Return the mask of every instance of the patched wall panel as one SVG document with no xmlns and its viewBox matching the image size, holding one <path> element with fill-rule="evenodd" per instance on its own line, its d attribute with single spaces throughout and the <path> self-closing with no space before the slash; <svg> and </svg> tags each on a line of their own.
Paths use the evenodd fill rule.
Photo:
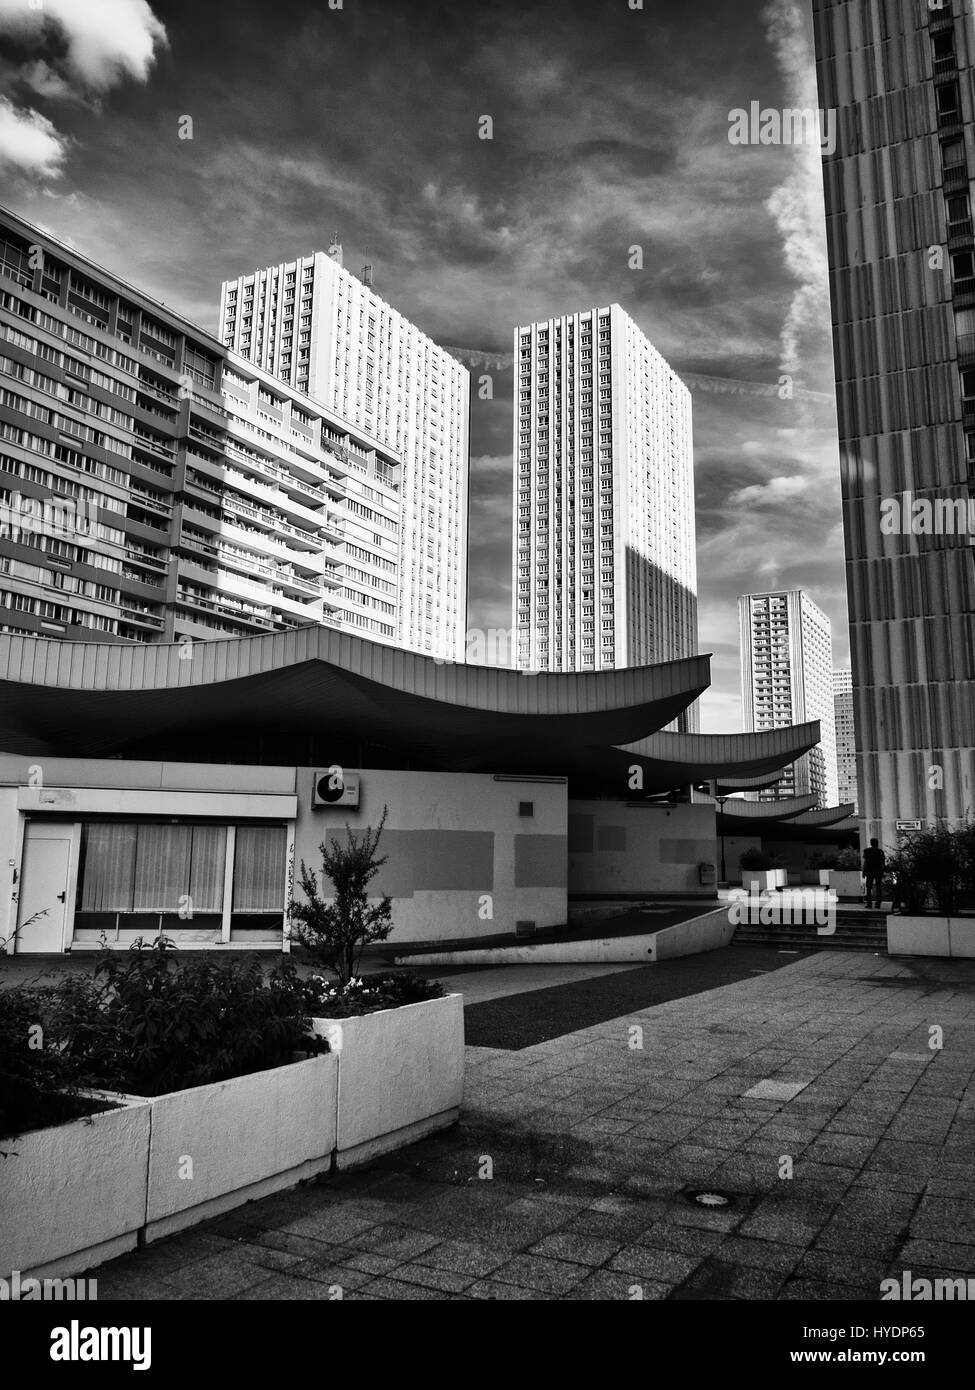
<svg viewBox="0 0 975 1390">
<path fill-rule="evenodd" d="M 515 835 L 515 888 L 563 887 L 567 880 L 567 837 L 559 835 Z"/>
</svg>

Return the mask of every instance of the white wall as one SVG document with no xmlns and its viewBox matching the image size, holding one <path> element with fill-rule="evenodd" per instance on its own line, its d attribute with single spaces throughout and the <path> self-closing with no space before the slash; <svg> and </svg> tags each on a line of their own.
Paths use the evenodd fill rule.
<svg viewBox="0 0 975 1390">
<path fill-rule="evenodd" d="M 16 927 L 17 917 L 15 896 L 17 889 L 16 879 L 19 875 L 20 855 L 20 820 L 17 809 L 17 787 L 0 785 L 0 949 L 11 953 L 14 945 L 12 937 Z"/>
<path fill-rule="evenodd" d="M 654 895 L 673 893 L 714 898 L 715 888 L 700 884 L 699 864 L 716 865 L 715 814 L 712 805 L 692 804 L 657 806 L 607 801 L 574 801 L 569 802 L 569 892 L 574 895 L 618 893 Z"/>
<path fill-rule="evenodd" d="M 296 882 L 301 858 L 317 869 L 320 863 L 317 845 L 334 837 L 344 839 L 346 823 L 354 830 L 377 825 L 385 805 L 389 810 L 379 852 L 390 858 L 373 883 L 377 894 L 388 893 L 393 900 L 394 942 L 475 937 L 515 931 L 518 921 L 534 921 L 536 928 L 563 925 L 567 919 L 566 863 L 567 787 L 563 781 L 497 780 L 491 775 L 401 771 L 361 770 L 359 809 L 340 807 L 311 808 L 314 769 L 298 769 L 299 812 L 295 842 Z M 519 816 L 520 802 L 533 802 L 532 817 Z"/>
<path fill-rule="evenodd" d="M 354 829 L 377 824 L 386 805 L 389 813 L 379 851 L 389 859 L 373 883 L 376 894 L 389 893 L 392 899 L 395 942 L 484 936 L 514 932 L 519 921 L 533 922 L 536 928 L 559 926 L 567 921 L 567 786 L 563 780 L 495 779 L 493 775 L 364 770 L 360 774 L 360 807 L 312 807 L 317 769 L 62 759 L 35 760 L 0 754 L 0 940 L 9 934 L 17 917 L 11 909 L 25 816 L 57 815 L 69 821 L 100 810 L 125 815 L 213 815 L 230 822 L 254 816 L 295 823 L 295 866 L 303 859 L 316 870 L 320 866 L 319 843 L 336 835 L 343 839 L 346 823 Z M 203 937 L 189 929 L 179 934 L 185 945 L 217 944 L 211 929 Z M 42 787 L 27 786 L 31 778 L 41 768 Z M 520 803 L 532 802 L 532 815 L 520 815 Z M 141 933 L 122 930 L 120 945 Z M 263 939 L 250 942 L 255 946 L 277 944 Z"/>
</svg>

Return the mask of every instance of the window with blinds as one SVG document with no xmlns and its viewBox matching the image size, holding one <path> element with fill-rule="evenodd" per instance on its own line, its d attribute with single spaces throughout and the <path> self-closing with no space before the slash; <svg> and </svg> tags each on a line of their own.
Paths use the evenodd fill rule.
<svg viewBox="0 0 975 1390">
<path fill-rule="evenodd" d="M 79 926 L 137 926 L 143 929 L 178 930 L 181 925 L 212 926 L 218 931 L 225 917 L 232 916 L 234 926 L 246 926 L 259 918 L 263 926 L 283 919 L 286 878 L 287 832 L 286 825 L 139 822 L 134 820 L 83 822 L 76 911 Z M 230 869 L 230 901 L 225 890 Z"/>
</svg>

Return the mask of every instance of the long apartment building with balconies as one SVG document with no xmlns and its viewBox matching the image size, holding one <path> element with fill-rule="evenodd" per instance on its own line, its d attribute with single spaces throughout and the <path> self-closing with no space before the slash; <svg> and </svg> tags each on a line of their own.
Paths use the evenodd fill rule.
<svg viewBox="0 0 975 1390">
<path fill-rule="evenodd" d="M 368 274 L 356 276 L 342 266 L 342 248 L 334 243 L 329 252 L 317 252 L 224 281 L 221 291 L 220 330 L 225 347 L 340 416 L 394 455 L 399 462 L 401 551 L 400 598 L 395 626 L 398 645 L 435 657 L 461 661 L 465 658 L 467 583 L 470 377 L 466 368 L 372 290 Z"/>
<path fill-rule="evenodd" d="M 400 456 L 370 434 L 236 355 L 198 327 L 13 214 L 0 209 L 0 630 L 28 635 L 144 642 L 245 635 L 320 622 L 392 643 L 398 635 L 402 564 Z"/>
</svg>

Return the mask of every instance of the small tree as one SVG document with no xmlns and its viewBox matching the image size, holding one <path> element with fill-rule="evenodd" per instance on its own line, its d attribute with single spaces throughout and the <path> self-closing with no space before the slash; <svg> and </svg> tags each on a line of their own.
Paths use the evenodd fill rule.
<svg viewBox="0 0 975 1390">
<path fill-rule="evenodd" d="M 342 990 L 357 973 L 363 949 L 367 944 L 387 939 L 392 929 L 391 901 L 388 896 L 370 904 L 367 888 L 389 856 L 378 858 L 376 853 L 388 811 L 386 806 L 375 832 L 368 826 L 358 835 L 346 824 L 347 845 L 334 838 L 318 846 L 322 864 L 320 889 L 318 875 L 301 860 L 299 880 L 306 901 L 290 900 L 289 909 L 293 937 L 310 952 L 315 960 L 334 972 Z M 325 894 L 325 884 L 330 879 L 334 895 Z"/>
</svg>

